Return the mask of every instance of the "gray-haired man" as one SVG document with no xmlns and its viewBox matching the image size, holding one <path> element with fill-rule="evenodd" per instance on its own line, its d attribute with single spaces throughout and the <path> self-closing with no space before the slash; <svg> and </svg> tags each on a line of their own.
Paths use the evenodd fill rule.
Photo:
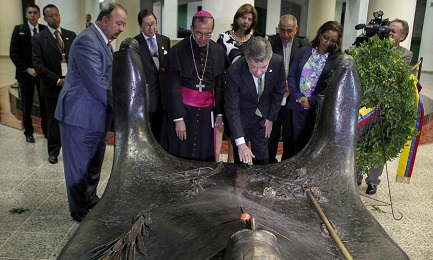
<svg viewBox="0 0 433 260">
<path fill-rule="evenodd" d="M 231 65 L 227 71 L 227 75 L 225 97 L 225 109 L 227 121 L 229 125 L 232 140 L 234 148 L 234 160 L 237 162 L 260 164 L 265 164 L 269 162 L 268 149 L 268 142 L 272 129 L 273 121 L 276 120 L 281 103 L 285 90 L 285 79 L 284 62 L 282 56 L 277 54 L 273 54 L 271 45 L 269 41 L 262 37 L 254 37 L 245 50 L 245 56 Z M 246 145 L 251 142 L 251 151 Z"/>
</svg>

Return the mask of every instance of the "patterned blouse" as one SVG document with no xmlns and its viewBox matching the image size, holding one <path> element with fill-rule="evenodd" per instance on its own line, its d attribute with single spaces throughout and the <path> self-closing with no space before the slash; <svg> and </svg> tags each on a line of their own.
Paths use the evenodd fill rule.
<svg viewBox="0 0 433 260">
<path fill-rule="evenodd" d="M 317 53 L 317 48 L 313 48 L 312 53 L 308 60 L 305 64 L 302 71 L 300 79 L 300 89 L 301 93 L 307 97 L 310 97 L 314 91 L 319 78 L 322 72 L 326 62 L 329 53 L 321 54 Z"/>
<path fill-rule="evenodd" d="M 226 32 L 220 34 L 218 40 L 217 38 L 217 43 L 221 45 L 224 49 L 226 52 L 227 56 L 232 64 L 233 63 L 239 58 L 244 56 L 244 51 L 246 46 L 251 40 L 253 36 L 251 35 L 250 39 L 246 41 L 242 42 L 237 42 L 234 38 L 230 33 L 230 31 L 226 31 Z"/>
</svg>

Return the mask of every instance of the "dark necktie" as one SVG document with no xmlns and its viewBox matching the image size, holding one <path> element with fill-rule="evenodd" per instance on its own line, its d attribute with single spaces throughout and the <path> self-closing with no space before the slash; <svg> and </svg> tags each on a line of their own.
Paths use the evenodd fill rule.
<svg viewBox="0 0 433 260">
<path fill-rule="evenodd" d="M 38 33 L 36 27 L 34 27 L 33 30 L 33 36 L 37 34 Z"/>
<path fill-rule="evenodd" d="M 264 88 L 264 82 L 262 78 L 258 78 L 258 100 L 259 100 L 261 95 L 262 95 Z"/>
<path fill-rule="evenodd" d="M 110 52 L 113 53 L 112 45 L 111 45 L 109 41 L 108 40 L 107 46 Z"/>
<path fill-rule="evenodd" d="M 258 78 L 258 101 L 259 101 L 262 94 L 264 90 L 264 82 L 262 78 Z M 258 107 L 255 112 L 256 115 L 260 117 L 262 117 L 262 114 Z"/>
<path fill-rule="evenodd" d="M 60 35 L 60 32 L 57 30 L 56 29 L 55 34 L 58 46 L 60 51 L 63 52 L 63 43 L 62 39 Z"/>
</svg>

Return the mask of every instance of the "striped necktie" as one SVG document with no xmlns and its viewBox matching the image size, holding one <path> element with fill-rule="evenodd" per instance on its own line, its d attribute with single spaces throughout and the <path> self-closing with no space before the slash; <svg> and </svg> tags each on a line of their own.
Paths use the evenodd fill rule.
<svg viewBox="0 0 433 260">
<path fill-rule="evenodd" d="M 63 41 L 60 35 L 60 32 L 57 30 L 55 30 L 55 35 L 59 49 L 62 53 L 63 51 Z"/>
</svg>

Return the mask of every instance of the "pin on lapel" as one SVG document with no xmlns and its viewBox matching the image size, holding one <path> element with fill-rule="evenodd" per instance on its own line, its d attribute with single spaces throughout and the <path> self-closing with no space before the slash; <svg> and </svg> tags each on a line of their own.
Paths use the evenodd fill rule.
<svg viewBox="0 0 433 260">
<path fill-rule="evenodd" d="M 272 69 L 269 69 L 269 73 L 272 73 Z"/>
<path fill-rule="evenodd" d="M 68 36 L 67 38 L 66 36 L 65 40 L 69 40 Z"/>
</svg>

